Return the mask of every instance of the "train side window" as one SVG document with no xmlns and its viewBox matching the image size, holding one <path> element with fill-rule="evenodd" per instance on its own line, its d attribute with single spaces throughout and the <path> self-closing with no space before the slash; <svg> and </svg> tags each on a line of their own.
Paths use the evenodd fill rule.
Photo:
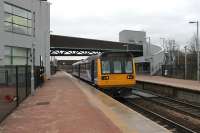
<svg viewBox="0 0 200 133">
<path fill-rule="evenodd" d="M 122 73 L 122 65 L 121 61 L 117 60 L 115 61 L 113 61 L 113 72 L 116 73 Z"/>
<path fill-rule="evenodd" d="M 125 61 L 125 72 L 128 73 L 132 73 L 133 72 L 132 65 L 132 61 L 128 60 L 130 61 Z"/>
<path fill-rule="evenodd" d="M 110 73 L 110 62 L 108 61 L 102 61 L 102 72 L 103 74 Z"/>
<path fill-rule="evenodd" d="M 95 59 L 94 64 L 94 78 L 96 78 L 98 74 L 97 73 L 97 61 Z"/>
</svg>

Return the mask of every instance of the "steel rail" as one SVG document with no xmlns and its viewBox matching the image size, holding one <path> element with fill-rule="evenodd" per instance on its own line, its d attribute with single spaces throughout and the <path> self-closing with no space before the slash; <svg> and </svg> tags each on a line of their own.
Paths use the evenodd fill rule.
<svg viewBox="0 0 200 133">
<path fill-rule="evenodd" d="M 188 104 L 184 102 L 176 100 L 162 96 L 161 96 L 151 93 L 148 92 L 149 93 L 149 94 L 157 96 L 156 98 L 148 98 L 138 94 L 135 94 L 133 91 L 133 94 L 143 98 L 144 99 L 149 101 L 149 100 L 153 102 L 162 106 L 163 106 L 167 107 L 176 111 L 178 111 L 185 114 L 189 115 L 196 118 L 200 119 L 200 111 L 199 107 L 194 105 Z M 146 93 L 147 93 L 147 92 L 143 91 L 138 90 L 141 92 Z M 178 104 L 180 105 L 178 106 L 174 106 L 173 104 L 179 105 Z M 166 101 L 162 102 L 164 101 L 162 100 L 168 100 Z M 161 98 L 163 99 L 158 99 Z M 188 106 L 190 107 L 187 107 Z"/>
<path fill-rule="evenodd" d="M 130 107 L 134 107 L 134 106 L 139 109 L 145 112 L 145 114 L 149 114 L 153 116 L 153 118 L 155 118 L 161 120 L 162 120 L 162 121 L 165 125 L 166 123 L 168 127 L 172 129 L 171 130 L 172 132 L 187 133 L 198 133 L 194 131 L 193 130 L 188 128 L 173 121 L 169 119 L 167 119 L 167 118 L 156 113 L 145 108 L 140 105 L 137 104 L 129 99 L 123 99 L 130 105 L 132 106 Z M 176 129 L 175 131 L 173 130 Z"/>
</svg>

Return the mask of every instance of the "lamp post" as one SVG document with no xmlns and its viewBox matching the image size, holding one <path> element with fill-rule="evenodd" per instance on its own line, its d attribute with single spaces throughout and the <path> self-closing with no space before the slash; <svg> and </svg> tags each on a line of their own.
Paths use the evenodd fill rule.
<svg viewBox="0 0 200 133">
<path fill-rule="evenodd" d="M 146 37 L 143 39 L 148 39 L 147 47 L 146 48 L 146 52 L 148 53 L 146 53 L 148 57 L 150 55 L 151 57 L 151 38 L 150 37 Z"/>
<path fill-rule="evenodd" d="M 164 52 L 165 50 L 165 38 L 160 38 L 163 42 L 162 46 L 163 45 Z"/>
<path fill-rule="evenodd" d="M 185 48 L 185 81 L 187 78 L 187 46 L 183 47 Z"/>
<path fill-rule="evenodd" d="M 197 28 L 197 37 L 196 41 L 197 55 L 197 79 L 199 82 L 199 73 L 200 75 L 199 66 L 200 68 L 199 63 L 199 53 L 200 55 L 199 50 L 199 24 L 198 20 L 196 21 L 191 21 L 188 23 L 192 24 L 196 24 Z"/>
</svg>

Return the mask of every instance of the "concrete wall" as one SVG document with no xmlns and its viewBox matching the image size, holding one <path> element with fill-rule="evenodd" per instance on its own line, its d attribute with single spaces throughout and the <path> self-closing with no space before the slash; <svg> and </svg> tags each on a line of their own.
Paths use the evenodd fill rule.
<svg viewBox="0 0 200 133">
<path fill-rule="evenodd" d="M 146 42 L 146 38 L 145 40 L 146 36 L 146 32 L 142 31 L 134 31 L 128 30 L 124 30 L 120 32 L 119 35 L 119 40 L 120 42 L 129 43 L 135 43 L 132 41 L 139 42 L 144 42 L 142 43 Z"/>
<path fill-rule="evenodd" d="M 30 48 L 31 49 L 33 45 L 35 49 L 35 65 L 38 66 L 40 65 L 40 56 L 42 56 L 46 72 L 46 76 L 49 77 L 50 75 L 50 57 L 49 53 L 50 43 L 50 4 L 47 2 L 42 2 L 39 0 L 0 0 L 0 41 L 0 65 L 4 65 L 4 50 L 5 46 L 12 46 L 17 47 Z M 7 2 L 17 6 L 31 11 L 32 13 L 35 12 L 35 38 L 34 36 L 30 36 L 22 35 L 10 32 L 6 32 L 4 29 L 4 2 Z M 32 22 L 32 25 L 34 25 L 34 22 Z"/>
<path fill-rule="evenodd" d="M 165 85 L 161 85 L 152 83 L 137 81 L 137 83 L 135 87 L 136 88 L 137 88 L 150 91 L 160 95 L 167 96 L 173 98 L 180 99 L 186 101 L 192 102 L 200 104 L 200 92 L 195 90 L 179 88 L 178 87 L 174 87 Z"/>
</svg>

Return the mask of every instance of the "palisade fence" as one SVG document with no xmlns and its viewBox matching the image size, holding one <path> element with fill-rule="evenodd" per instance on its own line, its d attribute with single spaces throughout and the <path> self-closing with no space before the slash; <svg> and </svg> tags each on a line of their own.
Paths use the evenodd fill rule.
<svg viewBox="0 0 200 133">
<path fill-rule="evenodd" d="M 31 67 L 29 66 L 0 66 L 0 122 L 4 120 L 6 117 L 8 115 L 25 99 L 30 95 L 31 91 Z M 44 67 L 36 67 L 34 68 L 35 78 L 35 89 L 39 86 L 41 86 L 44 81 Z"/>
<path fill-rule="evenodd" d="M 196 80 L 197 78 L 197 65 L 193 64 L 187 64 L 187 72 L 186 70 L 187 74 L 186 72 L 185 74 L 185 66 L 184 64 L 179 64 L 181 65 L 162 65 L 162 76 L 164 76 L 174 78 L 184 79 L 187 78 L 185 79 L 192 80 Z M 185 75 L 186 74 L 186 78 Z"/>
</svg>

